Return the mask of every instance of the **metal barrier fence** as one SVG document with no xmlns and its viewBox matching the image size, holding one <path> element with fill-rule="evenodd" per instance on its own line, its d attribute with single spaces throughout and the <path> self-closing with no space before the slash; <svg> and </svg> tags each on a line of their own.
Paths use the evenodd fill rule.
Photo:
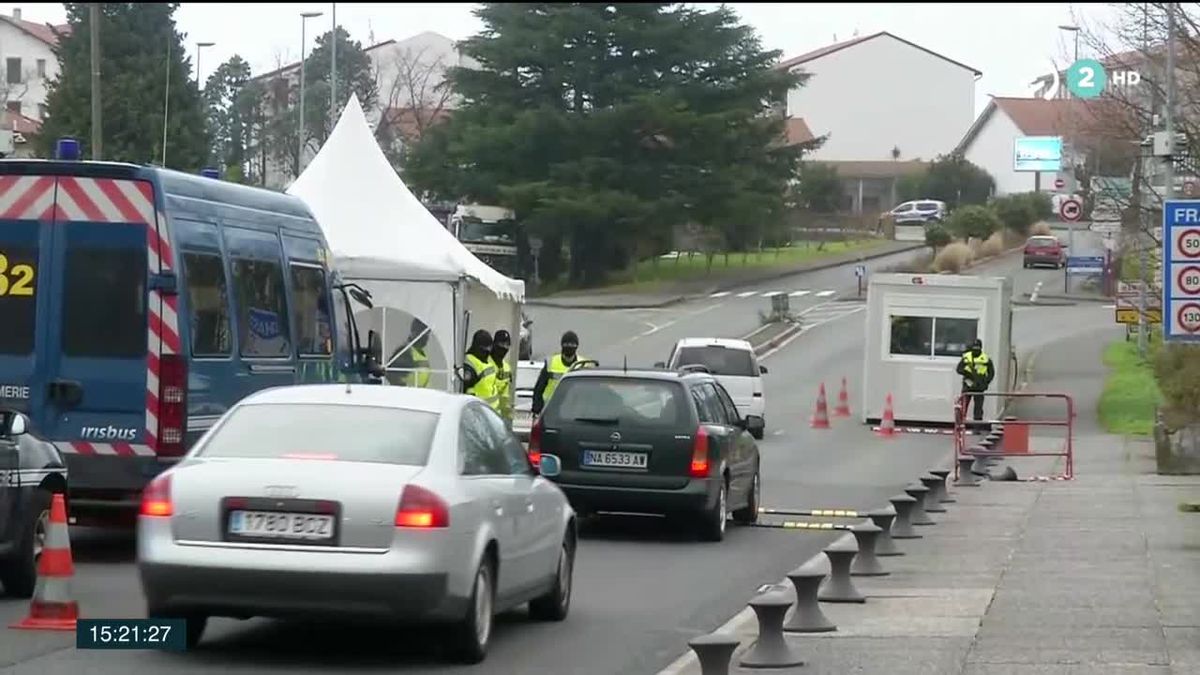
<svg viewBox="0 0 1200 675">
<path fill-rule="evenodd" d="M 955 424 L 954 431 L 953 458 L 955 462 L 954 479 L 960 478 L 959 459 L 970 455 L 981 455 L 991 457 L 1062 457 L 1066 460 L 1063 474 L 1054 478 L 1073 479 L 1073 426 L 1075 415 L 1073 399 L 1070 395 L 1059 393 L 1019 392 L 989 393 L 964 392 L 956 398 L 954 409 Z M 1002 420 L 965 420 L 968 397 L 1001 397 L 1007 399 L 1043 399 L 1060 400 L 1065 403 L 1065 415 L 1063 419 L 1021 419 L 1011 415 Z M 1032 427 L 1064 427 L 1066 434 L 1061 452 L 1051 452 L 1031 449 L 1029 445 L 1030 436 L 1029 432 Z M 997 431 L 982 441 L 977 452 L 971 452 L 967 446 L 967 432 L 968 426 L 986 425 Z"/>
</svg>

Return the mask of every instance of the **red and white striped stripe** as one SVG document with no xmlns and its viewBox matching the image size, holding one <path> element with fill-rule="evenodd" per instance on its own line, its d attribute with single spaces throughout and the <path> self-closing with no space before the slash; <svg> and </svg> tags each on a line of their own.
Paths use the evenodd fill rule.
<svg viewBox="0 0 1200 675">
<path fill-rule="evenodd" d="M 152 275 L 172 270 L 170 245 L 166 238 L 159 236 L 157 224 L 166 222 L 164 215 L 155 211 L 153 188 L 150 182 L 100 178 L 33 176 L 0 176 L 0 218 L 12 220 L 54 220 L 58 222 L 126 223 L 143 225 L 146 231 L 148 271 Z M 180 353 L 176 297 L 164 297 L 158 290 L 149 293 L 145 428 L 145 443 L 92 443 L 80 441 L 60 444 L 60 449 L 78 454 L 124 456 L 155 456 L 157 447 L 159 355 Z"/>
</svg>

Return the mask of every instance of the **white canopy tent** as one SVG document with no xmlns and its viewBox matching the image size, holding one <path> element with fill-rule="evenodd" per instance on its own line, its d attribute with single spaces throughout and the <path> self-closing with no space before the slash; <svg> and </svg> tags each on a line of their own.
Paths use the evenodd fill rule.
<svg viewBox="0 0 1200 675">
<path fill-rule="evenodd" d="M 358 311 L 355 317 L 360 331 L 374 330 L 379 334 L 390 383 L 402 383 L 408 371 L 403 367 L 414 320 L 419 320 L 431 333 L 426 350 L 434 374 L 428 386 L 453 391 L 460 385 L 450 374 L 455 364 L 461 364 L 470 333 L 482 327 L 490 332 L 506 328 L 514 340 L 508 358 L 515 371 L 520 323 L 520 304 L 524 302 L 524 282 L 504 276 L 473 255 L 420 203 L 393 169 L 377 143 L 357 98 L 352 95 L 341 117 L 322 149 L 287 191 L 305 202 L 322 228 L 334 256 L 333 266 L 346 282 L 355 283 L 370 292 L 375 309 Z"/>
</svg>

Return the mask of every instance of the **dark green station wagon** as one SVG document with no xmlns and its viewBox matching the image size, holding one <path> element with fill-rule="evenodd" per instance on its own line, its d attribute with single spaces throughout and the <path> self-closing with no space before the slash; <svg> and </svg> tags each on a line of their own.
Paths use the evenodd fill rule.
<svg viewBox="0 0 1200 675">
<path fill-rule="evenodd" d="M 714 377 L 704 372 L 586 368 L 567 372 L 530 433 L 529 452 L 536 465 L 542 453 L 559 457 L 562 472 L 553 478 L 579 514 L 612 513 L 658 514 L 692 520 L 703 540 L 722 541 L 730 512 L 737 523 L 756 522 L 761 492 L 759 449 L 752 435 L 762 419 L 741 415 L 727 392 Z"/>
</svg>

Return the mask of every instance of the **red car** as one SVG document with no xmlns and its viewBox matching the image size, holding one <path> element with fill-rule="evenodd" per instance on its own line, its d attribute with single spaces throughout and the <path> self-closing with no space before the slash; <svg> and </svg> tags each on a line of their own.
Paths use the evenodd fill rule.
<svg viewBox="0 0 1200 675">
<path fill-rule="evenodd" d="M 1024 253 L 1024 267 L 1029 268 L 1041 265 L 1048 265 L 1057 269 L 1066 266 L 1066 253 L 1064 247 L 1057 237 L 1046 235 L 1037 235 L 1029 238 L 1025 244 Z"/>
</svg>

